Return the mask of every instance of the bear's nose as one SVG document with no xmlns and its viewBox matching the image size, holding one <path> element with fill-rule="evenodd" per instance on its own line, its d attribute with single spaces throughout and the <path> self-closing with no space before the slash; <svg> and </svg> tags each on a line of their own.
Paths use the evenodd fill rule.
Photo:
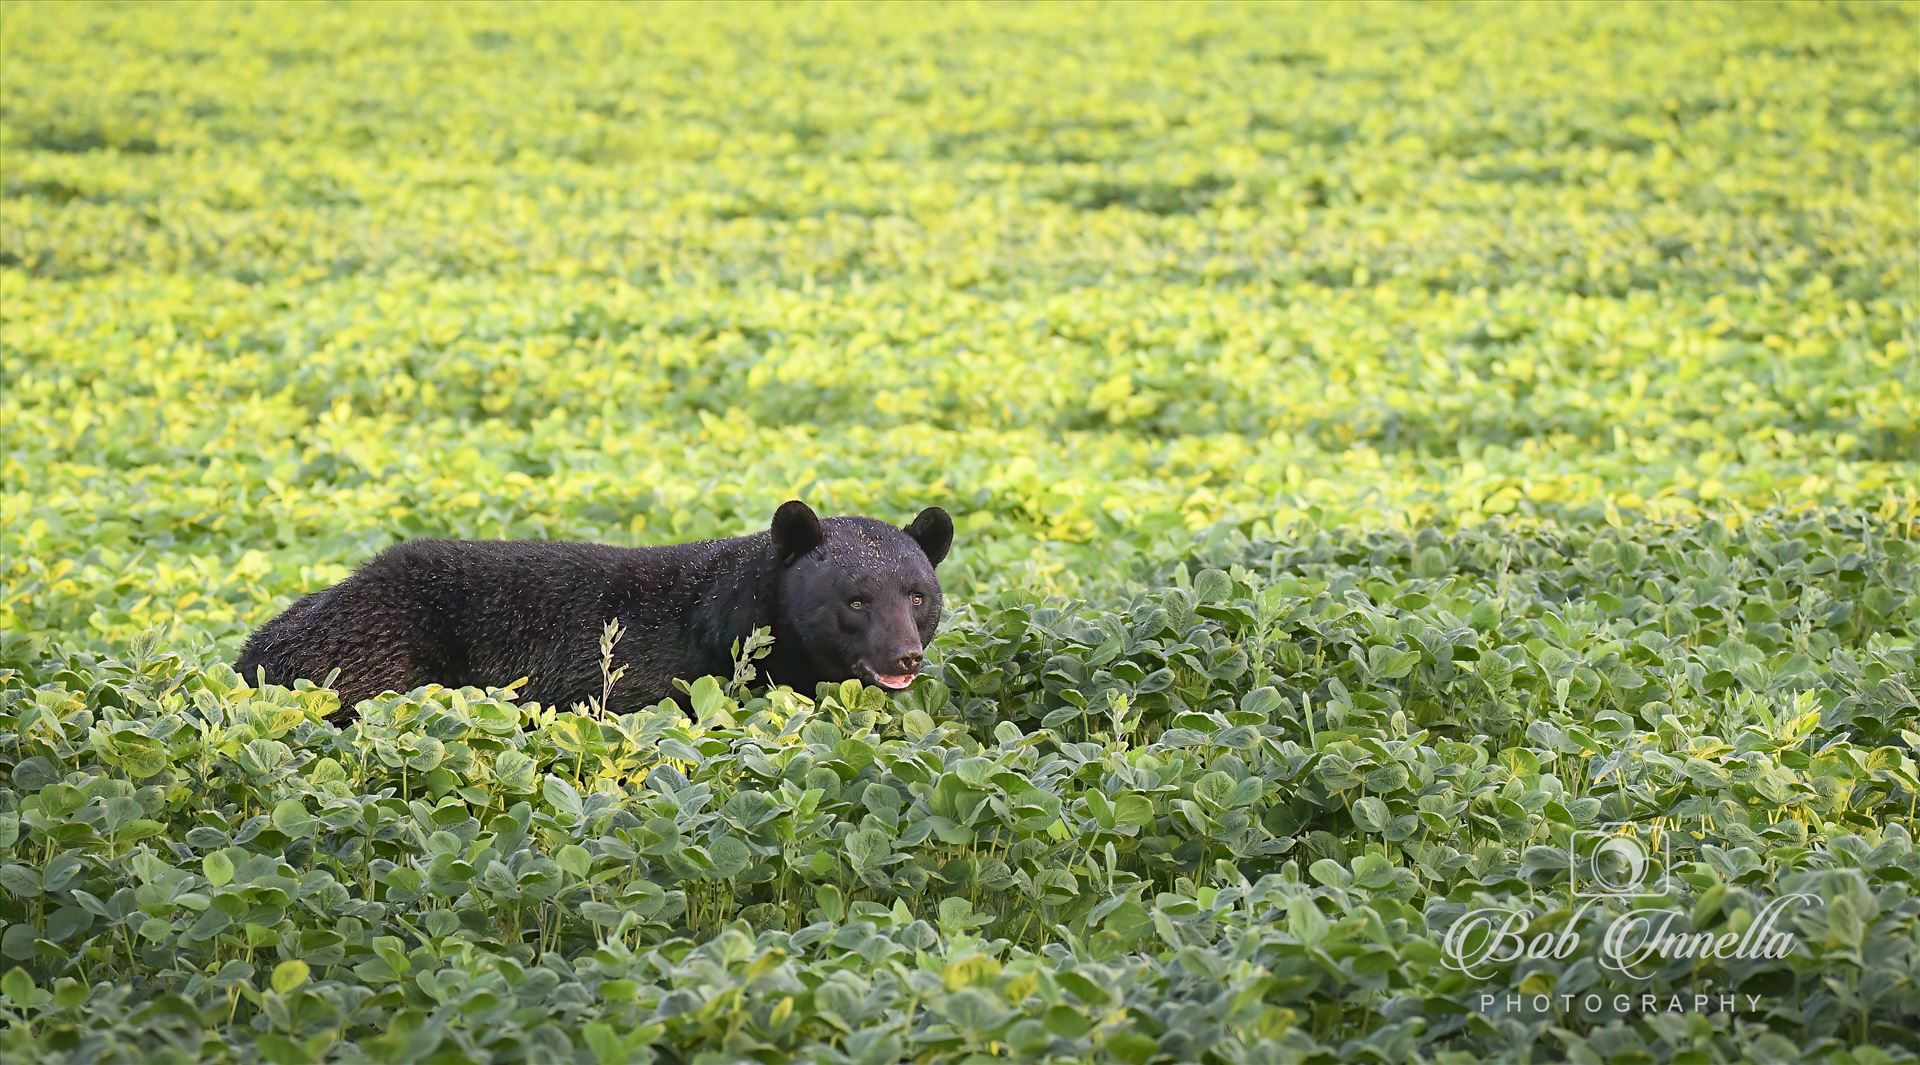
<svg viewBox="0 0 1920 1065">
<path fill-rule="evenodd" d="M 896 660 L 896 665 L 899 672 L 909 674 L 916 673 L 924 663 L 924 653 L 918 649 L 913 649 L 900 654 Z"/>
</svg>

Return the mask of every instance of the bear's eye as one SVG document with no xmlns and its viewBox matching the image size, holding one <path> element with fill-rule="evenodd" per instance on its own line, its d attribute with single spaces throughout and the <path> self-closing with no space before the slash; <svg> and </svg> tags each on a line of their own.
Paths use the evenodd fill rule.
<svg viewBox="0 0 1920 1065">
<path fill-rule="evenodd" d="M 920 593 L 916 592 L 911 594 L 910 598 L 913 605 L 917 607 L 923 605 L 925 601 L 925 597 Z"/>
<path fill-rule="evenodd" d="M 856 598 L 849 601 L 848 605 L 852 610 L 859 611 L 864 610 L 867 604 L 863 599 Z"/>
</svg>

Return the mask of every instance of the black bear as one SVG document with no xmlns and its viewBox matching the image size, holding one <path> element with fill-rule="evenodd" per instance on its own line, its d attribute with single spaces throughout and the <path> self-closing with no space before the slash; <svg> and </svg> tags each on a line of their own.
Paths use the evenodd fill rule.
<svg viewBox="0 0 1920 1065">
<path fill-rule="evenodd" d="M 358 701 L 386 691 L 407 691 L 431 681 L 449 686 L 503 686 L 525 676 L 524 699 L 565 707 L 602 694 L 600 640 L 605 622 L 617 617 L 625 630 L 614 657 L 627 670 L 611 693 L 609 709 L 623 713 L 668 698 L 682 699 L 672 680 L 731 673 L 733 643 L 766 626 L 775 640 L 762 666 L 765 678 L 811 695 L 818 682 L 857 679 L 896 691 L 911 684 L 942 616 L 942 591 L 934 571 L 952 545 L 953 521 L 938 506 L 926 509 L 903 529 L 869 517 L 821 518 L 797 499 L 779 506 L 769 529 L 743 537 L 636 549 L 578 542 L 421 540 L 384 550 L 341 583 L 300 599 L 249 637 L 235 668 L 245 680 L 289 684 L 299 677 L 322 683 L 334 670 L 344 720 Z"/>
</svg>

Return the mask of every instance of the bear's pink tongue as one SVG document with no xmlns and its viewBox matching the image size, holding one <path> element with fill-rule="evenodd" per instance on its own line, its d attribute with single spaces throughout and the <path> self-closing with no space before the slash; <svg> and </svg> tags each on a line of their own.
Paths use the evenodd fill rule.
<svg viewBox="0 0 1920 1065">
<path fill-rule="evenodd" d="M 903 690 L 911 685 L 913 678 L 913 674 L 876 674 L 875 678 L 880 685 L 892 690 Z"/>
</svg>

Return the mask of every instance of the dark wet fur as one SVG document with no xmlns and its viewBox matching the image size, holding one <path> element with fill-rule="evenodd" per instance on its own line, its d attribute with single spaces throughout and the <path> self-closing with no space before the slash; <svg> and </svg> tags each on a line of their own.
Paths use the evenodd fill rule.
<svg viewBox="0 0 1920 1065">
<path fill-rule="evenodd" d="M 335 669 L 344 720 L 358 701 L 388 691 L 408 691 L 430 682 L 451 686 L 502 686 L 526 676 L 521 699 L 566 707 L 602 693 L 599 642 L 605 622 L 617 616 L 627 631 L 615 650 L 615 662 L 628 670 L 612 691 L 611 709 L 622 713 L 669 698 L 685 699 L 672 680 L 732 672 L 732 645 L 760 627 L 771 627 L 776 644 L 762 665 L 768 679 L 810 694 L 817 683 L 862 675 L 855 662 L 919 651 L 932 636 L 941 608 L 933 566 L 945 554 L 953 529 L 944 512 L 932 507 L 905 530 L 868 517 L 816 519 L 802 503 L 783 506 L 771 530 L 737 538 L 639 549 L 575 542 L 422 540 L 388 548 L 336 586 L 305 596 L 252 635 L 234 668 L 251 684 L 262 670 L 268 683 L 323 682 Z M 845 609 L 845 595 L 880 595 L 856 616 Z M 908 606 L 909 589 L 923 591 L 923 606 Z"/>
</svg>

